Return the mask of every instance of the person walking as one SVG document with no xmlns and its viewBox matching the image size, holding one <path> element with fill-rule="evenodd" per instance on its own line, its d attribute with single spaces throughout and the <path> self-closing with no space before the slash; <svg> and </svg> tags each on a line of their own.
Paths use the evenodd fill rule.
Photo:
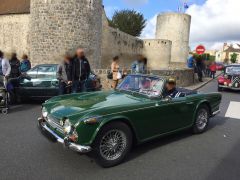
<svg viewBox="0 0 240 180">
<path fill-rule="evenodd" d="M 23 74 L 27 72 L 27 71 L 31 69 L 31 64 L 30 60 L 29 60 L 27 55 L 25 54 L 23 54 L 22 59 L 22 61 L 20 63 L 20 72 Z"/>
<path fill-rule="evenodd" d="M 17 58 L 17 54 L 16 53 L 12 53 L 11 59 L 9 61 L 11 68 L 10 78 L 17 78 L 19 77 L 21 73 L 20 72 L 20 62 Z"/>
<path fill-rule="evenodd" d="M 215 79 L 216 69 L 217 71 L 216 62 L 212 62 L 209 68 L 211 73 L 210 72 L 210 77 L 214 79 Z"/>
<path fill-rule="evenodd" d="M 72 71 L 72 93 L 82 92 L 86 90 L 85 85 L 85 83 L 88 78 L 90 74 L 91 69 L 90 66 L 88 59 L 85 56 L 84 50 L 82 48 L 78 48 L 76 51 L 76 55 L 74 59 L 73 58 Z"/>
<path fill-rule="evenodd" d="M 59 65 L 57 71 L 57 78 L 59 81 L 59 95 L 62 95 L 70 92 L 69 89 L 69 87 L 72 83 L 72 65 L 71 56 L 67 54 L 64 57 L 63 62 L 60 64 Z"/>
<path fill-rule="evenodd" d="M 111 87 L 114 89 L 116 89 L 120 78 L 119 75 L 120 71 L 119 73 L 119 67 L 120 69 L 119 64 L 119 57 L 117 56 L 115 56 L 112 61 L 111 67 L 111 71 L 113 76 L 112 85 Z"/>
<path fill-rule="evenodd" d="M 10 74 L 11 70 L 11 67 L 8 60 L 4 58 L 4 54 L 1 50 L 0 53 L 0 80 L 3 84 L 4 80 L 4 78 L 8 78 Z"/>
</svg>

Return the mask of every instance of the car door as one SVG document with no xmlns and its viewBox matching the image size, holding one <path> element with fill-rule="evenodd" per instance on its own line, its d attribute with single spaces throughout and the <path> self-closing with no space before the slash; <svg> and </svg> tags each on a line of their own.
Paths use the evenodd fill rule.
<svg viewBox="0 0 240 180">
<path fill-rule="evenodd" d="M 131 114 L 131 119 L 133 119 L 133 123 L 137 130 L 139 138 L 143 141 L 145 141 L 155 137 L 181 129 L 191 125 L 194 106 L 194 103 L 188 101 L 186 97 L 180 97 L 182 98 L 177 98 L 170 100 L 161 99 L 157 100 L 152 100 L 152 102 L 146 104 L 138 110 Z"/>
<path fill-rule="evenodd" d="M 185 128 L 191 125 L 194 111 L 194 103 L 189 101 L 186 97 L 178 97 L 180 98 L 167 99 L 169 100 L 164 99 L 160 100 L 158 106 L 158 110 L 157 115 L 155 120 L 160 130 L 160 133 L 166 133 L 184 128 Z"/>
</svg>

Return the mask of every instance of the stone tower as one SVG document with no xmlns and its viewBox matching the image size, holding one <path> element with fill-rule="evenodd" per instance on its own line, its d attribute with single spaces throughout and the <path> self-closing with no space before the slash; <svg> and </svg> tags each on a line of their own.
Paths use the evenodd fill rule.
<svg viewBox="0 0 240 180">
<path fill-rule="evenodd" d="M 165 69 L 169 68 L 171 59 L 171 54 L 172 42 L 168 40 L 154 39 L 148 39 L 150 40 L 145 39 L 144 42 L 144 48 L 143 53 L 148 59 L 148 67 L 152 69 L 152 70 L 156 70 Z"/>
<path fill-rule="evenodd" d="M 189 52 L 189 38 L 190 32 L 191 16 L 186 14 L 176 13 L 164 13 L 159 15 L 158 15 L 157 19 L 156 34 L 156 38 L 159 39 L 167 39 L 171 41 L 172 41 L 172 45 L 171 62 L 174 63 L 180 63 L 185 64 L 187 60 Z"/>
<path fill-rule="evenodd" d="M 84 48 L 91 65 L 94 68 L 100 67 L 101 61 L 101 46 L 102 24 L 102 0 L 31 0 L 30 39 L 30 47 L 31 59 L 38 63 L 58 63 L 62 59 L 62 55 L 67 52 L 73 52 L 78 47 Z"/>
</svg>

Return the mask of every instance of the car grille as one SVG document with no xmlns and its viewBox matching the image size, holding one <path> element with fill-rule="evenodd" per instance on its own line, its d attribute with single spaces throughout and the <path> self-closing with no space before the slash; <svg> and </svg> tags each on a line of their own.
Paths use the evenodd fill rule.
<svg viewBox="0 0 240 180">
<path fill-rule="evenodd" d="M 239 87 L 240 85 L 240 76 L 232 76 L 232 81 L 233 87 Z"/>
<path fill-rule="evenodd" d="M 63 128 L 60 124 L 58 119 L 50 115 L 48 115 L 48 117 L 46 119 L 47 123 L 53 128 L 56 130 L 57 130 L 61 133 L 64 134 Z"/>
</svg>

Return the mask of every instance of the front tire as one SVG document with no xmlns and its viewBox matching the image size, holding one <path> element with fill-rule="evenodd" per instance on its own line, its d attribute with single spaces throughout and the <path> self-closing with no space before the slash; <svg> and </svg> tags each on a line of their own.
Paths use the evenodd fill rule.
<svg viewBox="0 0 240 180">
<path fill-rule="evenodd" d="M 210 111 L 207 105 L 201 105 L 198 109 L 196 115 L 194 124 L 192 129 L 194 134 L 200 134 L 206 131 L 209 123 L 210 115 Z"/>
<path fill-rule="evenodd" d="M 119 122 L 114 122 L 109 124 L 108 124 L 103 127 L 98 134 L 93 145 L 93 152 L 96 160 L 98 164 L 105 168 L 110 167 L 112 167 L 121 163 L 127 155 L 131 149 L 132 145 L 132 133 L 130 128 L 125 123 Z"/>
</svg>

